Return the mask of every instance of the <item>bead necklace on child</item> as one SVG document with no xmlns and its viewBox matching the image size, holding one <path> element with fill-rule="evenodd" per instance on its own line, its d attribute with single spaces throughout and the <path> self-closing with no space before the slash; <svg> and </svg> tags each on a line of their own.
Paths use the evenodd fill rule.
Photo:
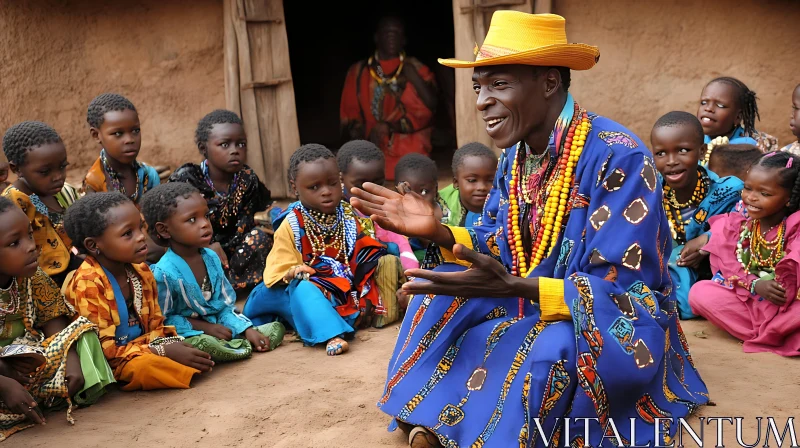
<svg viewBox="0 0 800 448">
<path fill-rule="evenodd" d="M 708 193 L 709 189 L 709 179 L 703 170 L 698 169 L 697 182 L 691 197 L 689 201 L 685 203 L 678 202 L 675 190 L 668 185 L 664 186 L 663 204 L 668 220 L 672 237 L 678 244 L 684 244 L 686 241 L 685 226 L 690 223 L 691 217 L 684 219 L 681 213 L 681 209 L 692 207 L 696 208 L 704 200 Z"/>
</svg>

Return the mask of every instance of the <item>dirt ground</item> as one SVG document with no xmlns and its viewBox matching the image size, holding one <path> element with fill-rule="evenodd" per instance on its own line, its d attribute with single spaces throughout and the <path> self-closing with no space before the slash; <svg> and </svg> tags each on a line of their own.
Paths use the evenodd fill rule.
<svg viewBox="0 0 800 448">
<path fill-rule="evenodd" d="M 61 412 L 49 414 L 47 426 L 30 429 L 9 438 L 5 446 L 39 446 L 106 447 L 113 440 L 115 446 L 200 447 L 345 447 L 406 446 L 401 432 L 387 433 L 388 418 L 374 406 L 382 391 L 387 364 L 398 330 L 397 325 L 379 330 L 369 330 L 358 333 L 349 353 L 339 357 L 327 357 L 322 349 L 306 348 L 288 338 L 275 352 L 257 355 L 250 360 L 216 367 L 213 372 L 195 380 L 191 389 L 126 393 L 114 390 L 97 405 L 74 412 L 77 424 L 71 428 Z M 797 399 L 800 395 L 800 380 L 797 375 L 798 361 L 769 354 L 744 354 L 739 343 L 705 321 L 690 321 L 683 324 L 694 358 L 717 406 L 702 407 L 696 416 L 744 416 L 744 440 L 750 443 L 755 440 L 756 416 L 774 416 L 780 428 L 798 409 Z M 724 434 L 730 446 L 737 446 L 731 426 Z M 715 426 L 706 426 L 706 440 L 712 445 Z"/>
</svg>

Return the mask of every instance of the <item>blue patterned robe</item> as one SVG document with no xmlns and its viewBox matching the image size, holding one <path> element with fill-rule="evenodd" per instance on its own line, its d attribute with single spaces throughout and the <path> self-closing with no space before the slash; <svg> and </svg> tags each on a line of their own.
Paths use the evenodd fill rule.
<svg viewBox="0 0 800 448">
<path fill-rule="evenodd" d="M 743 187 L 743 182 L 737 178 L 730 176 L 721 178 L 711 171 L 701 166 L 700 169 L 705 171 L 709 178 L 709 191 L 707 195 L 695 211 L 689 223 L 684 226 L 687 242 L 710 230 L 708 221 L 711 217 L 732 211 L 741 197 L 741 191 Z M 669 261 L 669 268 L 673 283 L 681 319 L 690 319 L 696 317 L 688 303 L 688 297 L 691 286 L 698 280 L 697 271 L 691 268 L 678 266 L 677 259 L 685 245 L 673 241 L 673 247 Z"/>
<path fill-rule="evenodd" d="M 676 418 L 660 421 L 661 443 L 668 443 L 678 426 L 677 420 L 708 401 L 707 390 L 694 366 L 678 321 L 677 307 L 667 267 L 672 241 L 662 202 L 662 190 L 650 153 L 641 141 L 622 126 L 606 118 L 590 115 L 591 129 L 576 170 L 577 183 L 570 196 L 571 214 L 554 250 L 532 273 L 563 285 L 563 300 L 570 310 L 563 320 L 543 320 L 537 302 L 524 300 L 524 318 L 517 319 L 518 299 L 415 296 L 411 301 L 389 364 L 385 391 L 378 404 L 383 411 L 400 420 L 432 429 L 445 447 L 472 446 L 500 447 L 521 446 L 547 446 L 550 439 L 559 444 L 613 445 L 614 438 L 602 441 L 603 429 L 613 418 L 624 443 L 637 442 L 642 445 L 654 439 L 654 418 Z M 507 243 L 508 183 L 517 147 L 504 150 L 480 226 L 469 230 L 452 228 L 456 241 L 499 259 L 510 270 L 512 257 Z M 464 267 L 447 263 L 436 270 L 453 271 Z M 585 433 L 583 417 L 595 418 Z M 571 116 L 573 99 L 569 98 L 564 110 Z M 635 418 L 635 437 L 631 434 L 629 418 Z M 548 149 L 555 152 L 555 141 L 552 135 Z M 570 417 L 567 437 L 563 417 Z"/>
<path fill-rule="evenodd" d="M 212 291 L 210 298 L 206 299 L 189 265 L 178 255 L 169 249 L 158 263 L 151 266 L 158 287 L 159 305 L 165 318 L 164 324 L 175 327 L 179 335 L 186 338 L 204 333 L 194 328 L 187 318 L 198 318 L 213 324 L 223 325 L 231 330 L 234 338 L 241 338 L 246 330 L 254 325 L 246 316 L 235 311 L 236 293 L 225 275 L 219 257 L 211 249 L 203 248 L 202 253 Z"/>
</svg>

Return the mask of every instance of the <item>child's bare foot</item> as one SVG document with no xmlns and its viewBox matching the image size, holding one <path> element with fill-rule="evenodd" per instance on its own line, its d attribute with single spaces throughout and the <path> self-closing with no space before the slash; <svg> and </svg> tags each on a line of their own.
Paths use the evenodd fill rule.
<svg viewBox="0 0 800 448">
<path fill-rule="evenodd" d="M 342 354 L 346 352 L 349 348 L 349 344 L 341 338 L 337 337 L 330 340 L 327 344 L 326 351 L 329 356 L 334 356 Z"/>
</svg>

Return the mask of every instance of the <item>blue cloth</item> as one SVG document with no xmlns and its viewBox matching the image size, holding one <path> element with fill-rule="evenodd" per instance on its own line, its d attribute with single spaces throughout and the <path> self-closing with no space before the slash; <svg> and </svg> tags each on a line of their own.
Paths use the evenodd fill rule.
<svg viewBox="0 0 800 448">
<path fill-rule="evenodd" d="M 112 288 L 118 311 L 120 322 L 115 331 L 115 342 L 117 346 L 124 346 L 135 339 L 139 337 L 144 333 L 140 322 L 138 322 L 138 316 L 136 316 L 137 321 L 137 325 L 133 326 L 128 326 L 129 317 L 128 307 L 125 298 L 117 281 L 114 275 L 109 272 L 104 266 L 103 270 Z"/>
<path fill-rule="evenodd" d="M 702 166 L 700 167 L 709 177 L 709 190 L 705 199 L 698 205 L 689 223 L 684 225 L 687 242 L 710 230 L 708 221 L 711 217 L 732 211 L 741 197 L 741 191 L 743 187 L 743 182 L 737 178 L 732 176 L 721 178 L 711 171 Z M 679 315 L 681 319 L 690 319 L 696 317 L 688 303 L 689 288 L 698 280 L 697 271 L 691 268 L 678 266 L 676 261 L 685 244 L 678 245 L 676 241 L 673 241 L 673 247 L 668 264 L 674 287 L 678 304 Z"/>
<path fill-rule="evenodd" d="M 353 326 L 359 314 L 358 312 L 346 317 L 340 316 L 334 307 L 332 302 L 325 297 L 317 286 L 308 281 L 294 280 L 288 285 L 277 285 L 269 288 L 263 283 L 259 284 L 249 295 L 243 311 L 245 315 L 249 317 L 256 326 L 273 321 L 280 318 L 289 323 L 298 333 L 305 345 L 313 345 L 326 342 L 333 338 L 355 332 Z"/>
<path fill-rule="evenodd" d="M 475 213 L 470 211 L 468 211 L 465 218 L 465 227 L 468 228 L 472 228 L 478 225 L 479 225 L 479 220 L 481 216 L 479 213 Z"/>
<path fill-rule="evenodd" d="M 744 135 L 744 130 L 741 126 L 737 126 L 729 139 L 729 144 L 746 144 L 757 145 L 757 141 L 753 138 Z M 704 139 L 704 143 L 707 144 L 711 142 L 711 137 L 705 134 Z"/>
<path fill-rule="evenodd" d="M 159 305 L 165 318 L 165 325 L 174 326 L 181 337 L 189 337 L 203 334 L 203 331 L 194 329 L 187 318 L 201 319 L 210 323 L 222 325 L 230 329 L 234 338 L 241 337 L 245 330 L 253 326 L 252 322 L 245 316 L 236 312 L 234 306 L 236 299 L 236 293 L 224 273 L 219 257 L 211 249 L 203 248 L 201 253 L 212 289 L 210 298 L 206 299 L 189 265 L 178 255 L 169 248 L 159 261 L 150 267 L 157 282 L 159 297 Z"/>
<path fill-rule="evenodd" d="M 539 417 L 545 439 L 556 429 L 562 438 L 564 417 L 570 418 L 569 439 L 558 444 L 610 445 L 614 439 L 602 440 L 604 423 L 613 417 L 624 443 L 648 444 L 654 435 L 653 416 L 683 418 L 708 400 L 707 389 L 693 365 L 684 336 L 678 325 L 677 307 L 667 267 L 671 244 L 668 222 L 662 206 L 662 190 L 648 148 L 628 130 L 607 118 L 590 115 L 591 129 L 576 169 L 577 188 L 571 192 L 571 213 L 552 253 L 530 275 L 564 280 L 564 299 L 571 311 L 573 321 L 543 322 L 536 301 L 524 299 L 524 318 L 517 319 L 518 299 L 465 298 L 448 296 L 416 296 L 411 301 L 389 364 L 387 383 L 378 407 L 397 419 L 433 429 L 445 446 L 471 446 L 499 447 L 543 445 L 532 419 Z M 512 164 L 519 145 L 506 149 L 500 159 L 495 184 L 483 212 L 482 225 L 468 231 L 476 249 L 500 260 L 510 270 L 512 257 L 507 241 L 508 195 Z M 569 120 L 551 136 L 549 150 L 556 151 L 555 141 L 565 133 Z M 665 440 L 674 434 L 678 424 L 675 420 L 670 426 L 661 425 Z M 588 434 L 580 417 L 598 418 L 601 423 L 590 422 Z M 450 272 L 464 268 L 446 264 L 435 269 Z M 571 116 L 573 104 L 570 97 L 562 114 Z M 632 440 L 629 418 L 634 419 L 636 439 Z"/>
<path fill-rule="evenodd" d="M 160 185 L 160 178 L 157 171 L 152 167 L 144 163 L 140 163 L 137 171 L 140 179 L 139 184 L 139 191 L 143 191 L 144 187 L 144 180 L 146 176 L 148 180 L 148 191 L 156 186 Z"/>
</svg>

